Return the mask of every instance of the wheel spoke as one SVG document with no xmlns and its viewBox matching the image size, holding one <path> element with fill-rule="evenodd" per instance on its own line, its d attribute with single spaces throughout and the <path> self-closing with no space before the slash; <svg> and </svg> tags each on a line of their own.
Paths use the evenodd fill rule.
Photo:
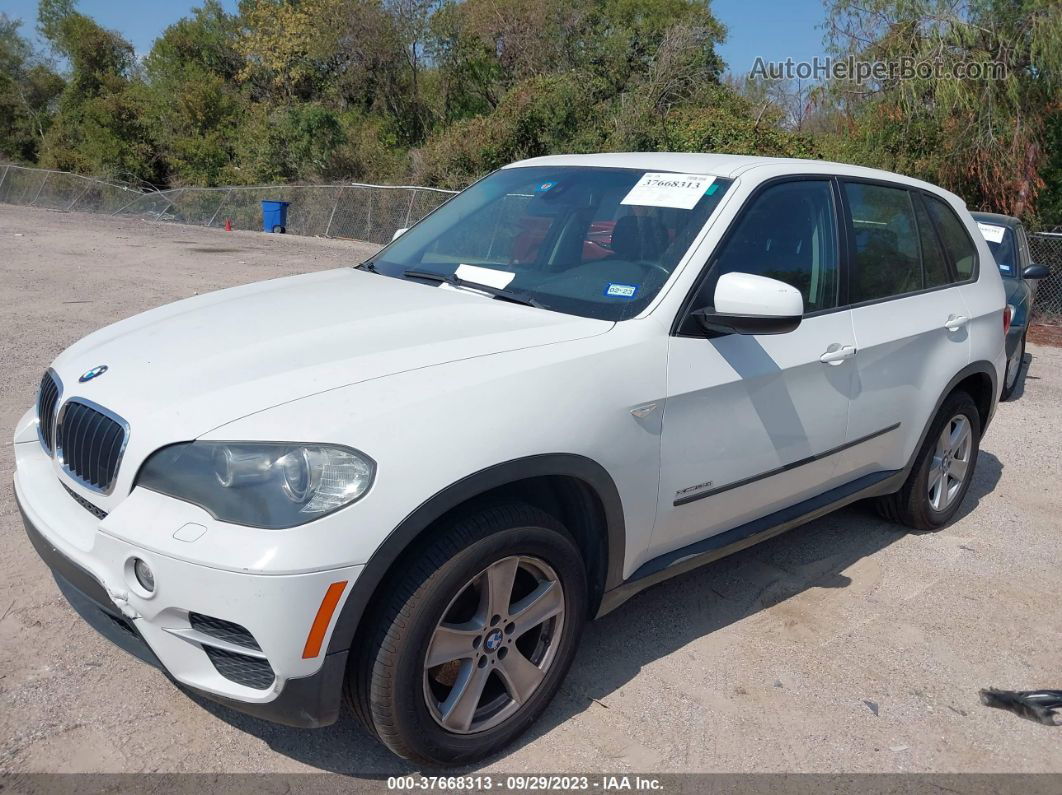
<svg viewBox="0 0 1062 795">
<path fill-rule="evenodd" d="M 949 474 L 960 484 L 965 480 L 968 467 L 968 462 L 958 458 L 952 460 L 950 467 Z"/>
<path fill-rule="evenodd" d="M 509 651 L 504 658 L 500 658 L 496 668 L 510 695 L 517 703 L 523 704 L 530 697 L 540 684 L 544 676 L 543 672 L 529 660 L 514 646 L 510 646 Z"/>
<path fill-rule="evenodd" d="M 512 619 L 516 626 L 513 636 L 517 638 L 561 612 L 564 608 L 562 589 L 556 581 L 547 581 L 541 583 L 535 590 L 519 602 L 513 605 L 510 614 Z"/>
<path fill-rule="evenodd" d="M 481 667 L 470 661 L 464 663 L 458 678 L 446 700 L 440 707 L 443 726 L 463 733 L 469 730 L 490 672 L 490 667 Z"/>
<path fill-rule="evenodd" d="M 486 604 L 487 610 L 486 618 L 489 622 L 492 615 L 508 616 L 515 576 L 519 565 L 519 559 L 515 557 L 509 557 L 497 562 L 488 568 L 486 574 L 487 584 L 485 590 L 487 598 Z"/>
<path fill-rule="evenodd" d="M 948 448 L 953 454 L 959 452 L 969 435 L 970 431 L 970 426 L 965 417 L 959 416 L 955 420 L 950 432 L 948 442 Z"/>
<path fill-rule="evenodd" d="M 937 459 L 934 460 L 929 472 L 928 486 L 931 496 L 943 475 L 943 467 Z"/>
<path fill-rule="evenodd" d="M 459 659 L 471 658 L 474 653 L 473 641 L 479 635 L 483 628 L 477 621 L 459 625 L 449 624 L 440 624 L 434 632 L 425 663 L 428 669 Z"/>
<path fill-rule="evenodd" d="M 938 511 L 942 510 L 947 484 L 947 478 L 942 471 L 940 472 L 933 487 L 930 490 L 930 502 L 933 509 Z"/>
</svg>

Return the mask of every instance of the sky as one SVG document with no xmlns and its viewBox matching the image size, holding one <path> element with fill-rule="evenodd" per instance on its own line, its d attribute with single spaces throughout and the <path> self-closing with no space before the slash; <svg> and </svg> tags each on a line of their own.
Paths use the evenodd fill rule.
<svg viewBox="0 0 1062 795">
<path fill-rule="evenodd" d="M 728 29 L 728 39 L 719 49 L 731 72 L 742 75 L 751 69 L 758 55 L 769 61 L 792 57 L 795 61 L 808 60 L 824 52 L 821 25 L 824 19 L 823 0 L 712 0 L 712 12 Z M 133 44 L 138 54 L 146 55 L 154 40 L 166 27 L 189 13 L 199 3 L 186 0 L 79 0 L 78 9 L 95 19 L 105 27 L 117 30 Z M 0 0 L 0 11 L 24 21 L 21 33 L 35 37 L 36 0 Z M 237 0 L 221 0 L 229 11 L 235 11 Z"/>
</svg>

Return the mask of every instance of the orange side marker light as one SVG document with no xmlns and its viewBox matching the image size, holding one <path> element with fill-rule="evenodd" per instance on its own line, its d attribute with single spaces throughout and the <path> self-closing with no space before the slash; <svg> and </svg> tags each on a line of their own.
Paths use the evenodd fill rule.
<svg viewBox="0 0 1062 795">
<path fill-rule="evenodd" d="M 303 659 L 315 658 L 320 654 L 325 635 L 330 624 L 334 612 L 346 588 L 347 581 L 339 581 L 331 584 L 328 588 L 320 605 L 307 637 L 302 656 Z"/>
</svg>

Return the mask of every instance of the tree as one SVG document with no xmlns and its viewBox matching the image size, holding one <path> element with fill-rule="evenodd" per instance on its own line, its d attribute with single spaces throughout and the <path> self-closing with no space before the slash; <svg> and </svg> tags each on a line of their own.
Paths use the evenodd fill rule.
<svg viewBox="0 0 1062 795">
<path fill-rule="evenodd" d="M 208 0 L 202 7 L 194 10 L 193 15 L 168 27 L 156 41 L 144 63 L 148 86 L 147 122 L 156 141 L 169 184 L 214 185 L 238 181 L 239 172 L 233 170 L 237 132 L 246 112 L 246 102 L 235 80 L 244 62 L 235 45 L 239 30 L 238 18 L 226 13 L 217 0 Z"/>
<path fill-rule="evenodd" d="M 59 98 L 57 113 L 42 142 L 40 161 L 42 165 L 111 177 L 157 184 L 162 177 L 156 147 L 146 123 L 147 98 L 135 76 L 135 60 L 132 46 L 116 32 L 105 30 L 90 18 L 76 11 L 72 0 L 39 0 L 39 29 L 54 49 L 69 61 L 69 77 Z"/>
<path fill-rule="evenodd" d="M 966 197 L 970 204 L 1018 216 L 1032 213 L 1043 182 L 1041 174 L 1047 155 L 1045 148 L 1046 121 L 1062 100 L 1062 5 L 1055 0 L 833 0 L 829 5 L 828 35 L 835 52 L 864 60 L 927 65 L 923 73 L 916 70 L 912 77 L 890 76 L 859 85 L 850 81 L 834 85 L 834 96 L 844 111 L 845 130 L 837 149 L 842 157 L 913 174 L 940 182 Z"/>
<path fill-rule="evenodd" d="M 33 54 L 30 44 L 17 33 L 21 23 L 0 13 L 0 158 L 25 162 L 35 162 L 51 120 L 57 98 L 63 90 L 64 81 L 53 69 Z"/>
</svg>

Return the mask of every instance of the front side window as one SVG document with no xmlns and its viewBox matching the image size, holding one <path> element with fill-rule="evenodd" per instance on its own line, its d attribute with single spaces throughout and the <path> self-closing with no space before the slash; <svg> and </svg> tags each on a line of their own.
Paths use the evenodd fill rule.
<svg viewBox="0 0 1062 795">
<path fill-rule="evenodd" d="M 484 268 L 495 272 L 486 276 L 512 296 L 528 298 L 547 309 L 607 320 L 621 320 L 639 314 L 659 291 L 718 205 L 731 181 L 698 175 L 660 174 L 632 169 L 536 166 L 508 168 L 493 173 L 449 201 L 369 260 L 378 272 L 394 277 L 425 281 L 423 273 L 462 277 L 470 271 L 482 279 Z"/>
<path fill-rule="evenodd" d="M 912 199 L 907 190 L 866 183 L 845 183 L 845 191 L 849 209 L 852 232 L 852 271 L 849 278 L 849 296 L 852 304 L 902 295 L 924 289 L 919 236 Z"/>
<path fill-rule="evenodd" d="M 972 278 L 977 258 L 976 248 L 965 228 L 951 207 L 940 199 L 926 194 L 925 199 L 930 214 L 939 232 L 945 248 L 951 259 L 960 282 Z"/>
<path fill-rule="evenodd" d="M 742 213 L 714 256 L 707 276 L 699 288 L 692 310 L 712 305 L 716 283 L 721 275 L 732 272 L 742 272 L 776 279 L 797 288 L 803 297 L 805 314 L 837 306 L 838 260 L 836 220 L 831 183 L 826 180 L 799 180 L 772 185 L 762 191 Z"/>
</svg>

